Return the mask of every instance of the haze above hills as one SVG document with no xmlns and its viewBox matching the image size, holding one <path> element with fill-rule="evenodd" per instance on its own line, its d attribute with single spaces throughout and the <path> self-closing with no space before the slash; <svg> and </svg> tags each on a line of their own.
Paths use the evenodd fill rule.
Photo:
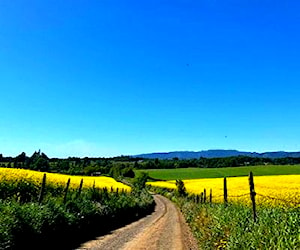
<svg viewBox="0 0 300 250">
<path fill-rule="evenodd" d="M 269 152 L 260 153 L 254 152 L 247 152 L 235 150 L 204 150 L 202 151 L 183 151 L 165 152 L 149 153 L 136 155 L 137 157 L 153 159 L 157 158 L 160 159 L 172 159 L 178 157 L 176 158 L 183 159 L 190 159 L 203 157 L 206 158 L 233 157 L 231 156 L 246 156 L 264 158 L 275 158 L 296 157 L 300 157 L 300 152 L 287 152 L 283 151 Z"/>
</svg>

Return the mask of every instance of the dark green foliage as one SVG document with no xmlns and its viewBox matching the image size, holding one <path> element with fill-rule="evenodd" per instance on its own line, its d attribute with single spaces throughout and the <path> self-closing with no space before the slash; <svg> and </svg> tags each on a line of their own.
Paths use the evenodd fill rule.
<svg viewBox="0 0 300 250">
<path fill-rule="evenodd" d="M 243 204 L 228 204 L 225 207 L 223 204 L 203 203 L 198 203 L 196 196 L 189 196 L 183 197 L 178 195 L 178 193 L 171 190 L 156 188 L 150 189 L 171 199 L 177 204 L 184 215 L 186 220 L 198 241 L 199 249 L 277 249 L 300 249 L 300 212 L 299 208 L 291 208 L 271 207 L 261 206 L 257 207 L 257 221 L 253 221 L 253 211 L 251 207 Z"/>
<path fill-rule="evenodd" d="M 63 161 L 57 161 L 57 165 L 56 168 L 64 172 L 64 171 L 68 171 L 70 167 L 70 165 L 69 161 L 65 160 L 61 160 Z"/>
<path fill-rule="evenodd" d="M 136 176 L 133 181 L 133 185 L 135 189 L 140 190 L 145 189 L 147 180 L 149 176 L 148 177 L 148 173 L 144 172 L 140 172 L 139 175 Z"/>
<path fill-rule="evenodd" d="M 116 179 L 120 179 L 124 177 L 134 178 L 135 176 L 135 174 L 133 170 L 133 167 L 128 164 L 123 163 L 119 164 L 114 162 L 111 167 L 109 171 L 109 175 Z"/>
<path fill-rule="evenodd" d="M 109 175 L 116 179 L 119 179 L 121 176 L 121 167 L 119 166 L 115 166 L 111 167 L 111 168 L 109 172 Z"/>
<path fill-rule="evenodd" d="M 25 153 L 26 152 L 22 152 L 21 154 L 16 157 L 15 158 L 15 162 L 20 162 L 24 163 L 27 159 L 28 158 Z"/>
<path fill-rule="evenodd" d="M 7 181 L 5 179 L 0 182 L 0 249 L 73 249 L 80 243 L 91 238 L 97 234 L 98 236 L 147 214 L 152 212 L 154 208 L 154 202 L 152 197 L 147 192 L 143 191 L 129 193 L 125 192 L 116 192 L 116 189 L 109 192 L 107 188 L 103 189 L 89 188 L 70 189 L 68 183 L 65 187 L 49 184 L 44 177 L 38 187 L 29 180 L 21 179 L 17 182 Z"/>
<path fill-rule="evenodd" d="M 288 209 L 264 207 L 260 207 L 257 212 L 258 221 L 254 222 L 252 216 L 252 208 L 243 205 L 231 204 L 225 207 L 220 204 L 197 204 L 191 201 L 183 200 L 178 199 L 178 203 L 200 244 L 202 249 L 291 249 L 300 249 L 300 243 L 299 239 L 300 231 L 299 227 L 300 221 L 300 214 L 298 209 Z"/>
<path fill-rule="evenodd" d="M 186 189 L 184 185 L 184 182 L 181 180 L 176 180 L 176 182 L 177 192 L 179 196 L 187 196 Z"/>
<path fill-rule="evenodd" d="M 135 174 L 133 170 L 133 167 L 124 167 L 126 168 L 122 169 L 122 176 L 132 178 L 136 177 L 135 176 Z"/>
<path fill-rule="evenodd" d="M 134 174 L 133 169 L 171 169 L 194 168 L 199 168 L 203 169 L 236 167 L 247 166 L 270 165 L 291 165 L 300 164 L 300 158 L 293 157 L 279 158 L 274 158 L 276 159 L 243 156 L 211 158 L 185 159 L 174 158 L 172 159 L 147 159 L 124 156 L 109 158 L 90 158 L 86 157 L 82 158 L 74 157 L 70 157 L 66 159 L 48 158 L 46 154 L 39 151 L 34 153 L 30 158 L 24 152 L 16 157 L 0 157 L 0 166 L 31 169 L 35 170 L 51 172 L 56 172 L 75 175 L 92 175 L 101 173 L 101 175 L 109 175 L 118 179 L 124 177 L 134 178 Z"/>
<path fill-rule="evenodd" d="M 22 179 L 17 182 L 14 182 L 3 180 L 0 183 L 0 199 L 4 199 L 2 200 L 8 199 L 15 200 L 21 203 L 23 203 L 33 201 L 37 201 L 38 195 L 39 195 L 40 187 L 25 179 Z"/>
<path fill-rule="evenodd" d="M 49 163 L 49 159 L 45 154 L 38 151 L 39 152 L 34 152 L 34 153 L 31 157 L 26 160 L 25 159 L 27 167 L 34 170 L 44 171 L 48 171 L 50 166 Z"/>
<path fill-rule="evenodd" d="M 46 200 L 40 205 L 36 202 L 31 202 L 23 204 L 16 201 L 8 200 L 0 200 L 0 249 L 73 249 L 81 243 L 96 236 L 98 236 L 147 214 L 153 211 L 154 205 L 153 199 L 147 192 L 142 192 L 138 194 L 130 193 L 110 193 L 106 190 L 92 189 L 82 190 L 80 197 L 76 198 L 76 191 L 71 191 L 68 199 L 66 203 L 59 197 L 51 197 Z"/>
<path fill-rule="evenodd" d="M 46 197 L 55 197 L 59 196 L 62 197 L 64 193 L 64 187 L 55 185 L 55 184 L 45 182 L 45 184 L 41 179 L 41 184 L 37 185 L 28 179 L 19 179 L 18 181 L 14 182 L 3 180 L 1 180 L 0 185 L 0 200 L 10 200 L 17 201 L 21 203 L 31 202 L 35 202 L 42 201 Z M 39 197 L 42 195 L 41 200 Z M 45 186 L 43 188 L 43 182 Z"/>
</svg>

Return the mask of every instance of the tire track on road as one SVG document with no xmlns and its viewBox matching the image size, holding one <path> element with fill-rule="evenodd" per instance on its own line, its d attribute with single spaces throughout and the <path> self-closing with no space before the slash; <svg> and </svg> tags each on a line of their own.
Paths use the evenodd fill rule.
<svg viewBox="0 0 300 250">
<path fill-rule="evenodd" d="M 111 234 L 99 237 L 94 240 L 85 243 L 80 246 L 79 250 L 87 249 L 96 250 L 100 249 L 109 250 L 143 250 L 170 249 L 175 250 L 198 249 L 197 244 L 177 207 L 165 197 L 158 195 L 154 195 L 155 203 L 156 201 L 155 211 L 151 214 L 137 221 L 119 229 L 112 231 Z"/>
</svg>

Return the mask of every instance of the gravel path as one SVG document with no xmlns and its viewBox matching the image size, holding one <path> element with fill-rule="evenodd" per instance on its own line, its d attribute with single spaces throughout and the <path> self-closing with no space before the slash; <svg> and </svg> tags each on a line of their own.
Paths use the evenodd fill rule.
<svg viewBox="0 0 300 250">
<path fill-rule="evenodd" d="M 158 250 L 158 249 L 179 250 L 198 249 L 196 241 L 193 236 L 182 215 L 174 204 L 166 198 L 159 195 L 153 195 L 156 203 L 155 211 L 150 215 L 124 227 L 116 230 L 109 234 L 83 244 L 77 249 L 91 249 L 95 250 L 99 249 L 108 250 Z"/>
</svg>

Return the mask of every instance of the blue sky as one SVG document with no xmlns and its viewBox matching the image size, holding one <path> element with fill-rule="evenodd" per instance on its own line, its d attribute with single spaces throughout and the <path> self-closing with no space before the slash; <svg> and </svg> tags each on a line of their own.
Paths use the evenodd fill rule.
<svg viewBox="0 0 300 250">
<path fill-rule="evenodd" d="M 0 4 L 0 154 L 15 156 L 23 151 L 30 155 L 39 148 L 50 157 L 85 156 L 110 156 L 180 150 L 233 149 L 259 152 L 280 150 L 300 151 L 300 101 L 300 5 L 300 1 L 252 0 L 211 0 L 133 1 L 99 0 L 83 1 L 67 0 L 63 1 L 3 0 Z"/>
</svg>

